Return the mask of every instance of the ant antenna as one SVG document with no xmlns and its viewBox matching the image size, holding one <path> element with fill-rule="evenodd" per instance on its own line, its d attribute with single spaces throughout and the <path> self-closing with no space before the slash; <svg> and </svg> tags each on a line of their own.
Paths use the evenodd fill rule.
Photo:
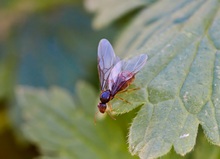
<svg viewBox="0 0 220 159">
<path fill-rule="evenodd" d="M 116 118 L 114 118 L 110 111 L 106 110 L 108 111 L 106 111 L 109 116 L 114 120 L 116 120 Z"/>
<path fill-rule="evenodd" d="M 112 115 L 110 111 L 107 110 L 106 113 L 112 118 L 110 119 L 116 120 L 116 118 Z M 94 125 L 96 125 L 96 120 L 97 122 L 96 118 L 97 120 L 97 114 L 100 112 L 98 111 L 97 110 L 94 116 Z"/>
<path fill-rule="evenodd" d="M 96 125 L 96 121 L 98 112 L 97 110 L 94 116 L 94 125 Z"/>
</svg>

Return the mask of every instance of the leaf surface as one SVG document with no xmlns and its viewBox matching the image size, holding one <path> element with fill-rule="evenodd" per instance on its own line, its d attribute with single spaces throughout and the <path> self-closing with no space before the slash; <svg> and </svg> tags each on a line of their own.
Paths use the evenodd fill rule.
<svg viewBox="0 0 220 159">
<path fill-rule="evenodd" d="M 146 6 L 154 2 L 151 0 L 135 0 L 137 1 L 129 0 L 123 0 L 119 1 L 115 0 L 108 1 L 96 0 L 85 0 L 85 3 L 84 3 L 87 10 L 91 12 L 95 12 L 96 14 L 93 24 L 94 28 L 99 29 L 105 27 L 111 23 L 112 22 L 126 14 L 134 10 L 143 6 Z"/>
<path fill-rule="evenodd" d="M 94 159 L 98 159 L 123 158 L 121 159 L 133 158 L 128 152 L 125 145 L 125 140 L 119 126 L 110 119 L 103 121 L 98 121 L 96 126 L 93 121 L 94 113 L 94 103 L 96 102 L 94 96 L 97 94 L 92 87 L 84 82 L 79 82 L 77 86 L 79 92 L 78 96 L 80 100 L 73 99 L 70 94 L 66 90 L 56 87 L 54 87 L 49 90 L 41 89 L 37 89 L 30 87 L 19 87 L 16 92 L 16 98 L 18 103 L 18 107 L 21 112 L 23 121 L 22 128 L 25 137 L 39 146 L 43 154 L 42 158 L 64 158 L 68 159 L 74 158 L 87 159 L 89 158 Z M 91 102 L 89 104 L 83 101 L 83 95 L 86 100 Z M 84 104 L 88 107 L 83 106 Z"/>
<path fill-rule="evenodd" d="M 115 52 L 120 54 L 120 56 L 128 57 L 143 53 L 148 54 L 149 60 L 141 72 L 137 75 L 134 84 L 130 87 L 137 87 L 142 88 L 135 92 L 128 92 L 119 96 L 132 103 L 130 105 L 117 100 L 113 100 L 113 110 L 118 114 L 124 113 L 143 105 L 134 120 L 130 128 L 129 137 L 129 149 L 132 154 L 137 154 L 141 159 L 156 158 L 164 155 L 170 151 L 172 147 L 179 155 L 184 155 L 192 150 L 195 145 L 199 125 L 201 125 L 208 140 L 213 144 L 220 146 L 220 52 L 219 50 L 220 46 L 220 3 L 216 0 L 210 0 L 206 1 L 202 0 L 194 1 L 187 0 L 179 1 L 164 0 L 155 2 L 148 8 L 142 10 L 133 20 L 120 36 L 116 43 Z"/>
</svg>

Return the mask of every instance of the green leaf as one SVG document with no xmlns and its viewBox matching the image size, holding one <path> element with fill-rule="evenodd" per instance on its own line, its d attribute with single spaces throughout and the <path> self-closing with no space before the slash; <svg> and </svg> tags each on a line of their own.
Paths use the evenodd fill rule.
<svg viewBox="0 0 220 159">
<path fill-rule="evenodd" d="M 114 0 L 110 1 L 96 0 L 85 0 L 85 6 L 88 11 L 92 12 L 96 12 L 96 16 L 93 22 L 93 24 L 94 28 L 99 29 L 105 27 L 111 23 L 112 22 L 124 15 L 134 10 L 143 6 L 146 6 L 153 2 L 152 0 L 137 0 L 133 1 L 133 0 L 120 1 Z"/>
<path fill-rule="evenodd" d="M 95 112 L 94 107 L 95 100 L 94 96 L 98 95 L 91 86 L 81 81 L 77 86 L 78 90 L 77 90 L 79 98 L 78 103 L 66 90 L 56 87 L 54 87 L 48 90 L 28 87 L 18 87 L 16 93 L 16 97 L 18 104 L 18 108 L 20 109 L 23 120 L 22 129 L 25 137 L 39 146 L 44 156 L 41 158 L 65 158 L 70 159 L 74 158 L 87 159 L 89 158 L 94 159 L 123 158 L 121 159 L 133 158 L 129 153 L 126 147 L 125 139 L 120 127 L 116 123 L 116 122 L 109 118 L 103 121 L 104 120 L 97 121 L 96 126 L 93 120 Z"/>
<path fill-rule="evenodd" d="M 134 120 L 130 128 L 129 137 L 129 148 L 131 153 L 138 155 L 141 159 L 154 158 L 162 156 L 169 152 L 173 146 L 176 152 L 181 155 L 185 155 L 193 149 L 196 141 L 198 126 L 201 125 L 208 140 L 213 144 L 220 146 L 220 50 L 220 2 L 217 0 L 179 1 L 165 0 L 156 2 L 151 6 L 141 11 L 124 31 L 116 42 L 115 51 L 124 57 L 133 56 L 142 52 L 148 54 L 149 60 L 141 72 L 136 76 L 136 80 L 131 87 L 140 87 L 140 90 L 122 95 L 124 99 L 131 102 L 131 106 L 127 104 L 123 106 L 121 102 L 113 101 L 113 110 L 118 114 L 127 112 L 141 105 L 143 105 Z"/>
<path fill-rule="evenodd" d="M 220 156 L 219 147 L 217 146 L 211 145 L 207 140 L 203 133 L 201 127 L 198 132 L 197 143 L 194 148 L 193 152 L 190 153 L 183 157 L 179 155 L 177 155 L 173 149 L 166 155 L 160 158 L 163 159 L 205 159 L 209 158 L 214 159 L 218 159 Z"/>
</svg>

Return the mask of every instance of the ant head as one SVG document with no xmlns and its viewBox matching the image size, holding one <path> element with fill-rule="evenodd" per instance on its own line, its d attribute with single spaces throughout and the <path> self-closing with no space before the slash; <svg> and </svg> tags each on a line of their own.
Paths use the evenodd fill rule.
<svg viewBox="0 0 220 159">
<path fill-rule="evenodd" d="M 107 112 L 108 115 L 114 120 L 116 120 L 112 115 L 110 111 L 105 109 L 107 108 L 107 107 L 106 103 L 101 103 L 101 101 L 98 105 L 98 108 L 101 113 L 103 113 Z M 98 112 L 96 112 L 94 119 L 94 123 L 96 124 L 96 116 Z"/>
<path fill-rule="evenodd" d="M 106 109 L 107 108 L 106 103 L 99 103 L 98 106 L 98 108 L 101 113 L 105 113 Z"/>
</svg>

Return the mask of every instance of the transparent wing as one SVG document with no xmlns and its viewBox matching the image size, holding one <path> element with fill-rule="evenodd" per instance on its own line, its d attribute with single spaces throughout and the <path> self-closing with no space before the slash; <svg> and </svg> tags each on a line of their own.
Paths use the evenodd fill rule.
<svg viewBox="0 0 220 159">
<path fill-rule="evenodd" d="M 108 88 L 108 79 L 111 71 L 113 67 L 119 60 L 119 59 L 115 54 L 113 49 L 111 45 L 107 39 L 101 39 L 98 46 L 98 71 L 99 75 L 100 85 L 101 90 L 104 90 Z"/>
<path fill-rule="evenodd" d="M 146 54 L 142 54 L 126 61 L 123 60 L 117 63 L 113 68 L 109 76 L 109 89 L 111 90 L 112 94 L 116 94 L 119 90 L 120 91 L 123 86 L 138 73 L 145 64 L 148 58 Z"/>
<path fill-rule="evenodd" d="M 147 60 L 148 56 L 146 54 L 142 54 L 140 55 L 128 60 L 129 61 L 124 62 L 124 64 L 122 68 L 123 71 L 128 71 L 133 73 L 134 74 L 138 73 L 140 70 L 145 64 Z"/>
<path fill-rule="evenodd" d="M 108 87 L 109 88 L 107 89 L 112 90 L 113 86 L 117 81 L 119 76 L 122 71 L 122 67 L 124 63 L 124 60 L 123 60 L 121 61 L 120 61 L 115 65 L 111 71 L 110 76 L 109 74 L 108 84 L 109 82 Z"/>
</svg>

